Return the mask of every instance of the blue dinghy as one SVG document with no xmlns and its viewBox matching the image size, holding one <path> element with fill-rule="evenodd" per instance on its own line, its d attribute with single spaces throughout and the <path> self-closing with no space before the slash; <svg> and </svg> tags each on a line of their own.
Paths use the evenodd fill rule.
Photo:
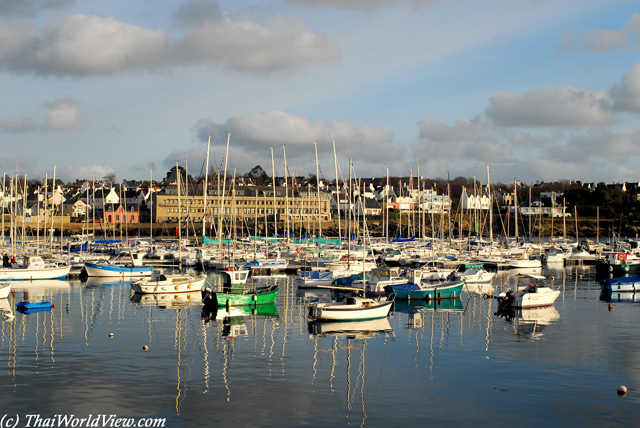
<svg viewBox="0 0 640 428">
<path fill-rule="evenodd" d="M 37 302 L 21 301 L 16 304 L 17 309 L 42 309 L 51 308 L 54 306 L 51 302 L 41 301 Z"/>
</svg>

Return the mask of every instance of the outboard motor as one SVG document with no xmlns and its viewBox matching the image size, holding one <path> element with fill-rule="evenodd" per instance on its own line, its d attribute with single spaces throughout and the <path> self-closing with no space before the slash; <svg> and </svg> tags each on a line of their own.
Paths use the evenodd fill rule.
<svg viewBox="0 0 640 428">
<path fill-rule="evenodd" d="M 201 291 L 202 301 L 205 306 L 213 305 L 217 306 L 217 300 L 212 288 L 208 285 L 206 285 L 202 287 Z"/>
<path fill-rule="evenodd" d="M 515 299 L 515 292 L 512 290 L 510 290 L 506 292 L 504 297 L 497 297 L 498 303 L 499 305 L 510 306 L 511 306 Z"/>
</svg>

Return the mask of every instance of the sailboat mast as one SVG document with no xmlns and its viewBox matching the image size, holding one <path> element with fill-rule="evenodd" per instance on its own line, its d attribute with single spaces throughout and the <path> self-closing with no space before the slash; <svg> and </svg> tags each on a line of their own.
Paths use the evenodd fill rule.
<svg viewBox="0 0 640 428">
<path fill-rule="evenodd" d="M 272 173 L 272 181 L 273 203 L 273 208 L 274 230 L 274 236 L 276 239 L 277 244 L 277 234 L 278 230 L 277 223 L 277 216 L 276 199 L 275 180 L 276 179 L 275 172 L 275 166 L 273 152 L 273 147 L 270 148 L 271 153 Z"/>
<path fill-rule="evenodd" d="M 205 237 L 206 225 L 207 207 L 208 185 L 209 156 L 210 152 L 210 144 L 211 136 L 209 135 L 208 139 L 206 156 L 205 167 L 205 180 L 203 188 L 203 205 L 202 228 L 202 237 Z M 204 239 L 201 240 L 204 241 Z"/>
<path fill-rule="evenodd" d="M 152 164 L 149 165 L 150 171 L 150 183 L 148 193 L 150 212 L 150 244 L 153 245 L 153 189 L 152 168 Z M 94 224 L 95 226 L 95 221 Z"/>
<path fill-rule="evenodd" d="M 287 175 L 287 171 L 286 152 L 284 144 L 282 147 L 283 151 L 284 165 L 284 169 L 285 191 L 285 229 L 286 233 L 285 242 L 287 246 L 289 243 L 290 228 L 289 221 L 289 205 L 288 194 Z"/>
<path fill-rule="evenodd" d="M 337 157 L 335 145 L 335 141 L 336 140 L 332 139 L 332 146 L 334 158 L 334 164 L 336 184 L 336 194 L 338 217 L 338 235 L 340 246 L 342 245 L 341 234 L 341 212 L 339 180 L 338 170 Z"/>
<path fill-rule="evenodd" d="M 514 213 L 515 227 L 514 226 L 516 242 L 517 244 L 518 240 L 518 235 L 519 237 L 518 230 L 518 209 L 517 188 L 517 183 L 515 177 L 514 179 Z"/>
<path fill-rule="evenodd" d="M 388 236 L 389 228 L 389 209 L 388 205 L 389 199 L 389 189 L 390 191 L 389 182 L 390 181 L 389 174 L 389 167 L 387 167 L 386 169 L 387 175 L 386 173 L 386 178 L 385 201 L 385 239 L 387 243 L 389 240 L 389 234 Z"/>
<path fill-rule="evenodd" d="M 230 139 L 230 132 L 228 132 L 227 139 L 225 154 L 225 159 L 224 174 L 222 178 L 223 182 L 222 196 L 221 199 L 219 194 L 218 199 L 220 202 L 220 206 L 218 214 L 218 232 L 217 230 L 219 249 L 221 252 L 222 248 L 222 217 L 224 213 L 224 209 L 226 186 L 227 167 L 228 161 L 228 155 Z"/>
<path fill-rule="evenodd" d="M 178 260 L 180 270 L 181 268 L 181 261 L 182 257 L 181 250 L 181 223 L 182 211 L 181 206 L 180 175 L 180 171 L 178 166 L 178 162 L 176 160 L 177 187 L 178 205 L 178 239 L 179 253 Z"/>
<path fill-rule="evenodd" d="M 493 243 L 493 214 L 492 195 L 490 185 L 490 170 L 488 165 L 487 167 L 487 173 L 488 179 L 487 188 L 489 199 L 489 234 L 490 244 L 492 247 Z"/>
<path fill-rule="evenodd" d="M 319 167 L 317 149 L 317 142 L 314 142 L 315 161 L 316 167 L 316 173 L 317 197 L 318 219 L 318 237 L 322 238 L 322 218 L 320 214 L 320 200 L 319 171 Z M 312 212 L 314 211 L 316 210 L 312 210 Z"/>
</svg>

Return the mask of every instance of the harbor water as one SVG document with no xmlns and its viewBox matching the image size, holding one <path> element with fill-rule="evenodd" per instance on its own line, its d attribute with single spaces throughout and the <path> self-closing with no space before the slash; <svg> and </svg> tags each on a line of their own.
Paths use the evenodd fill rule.
<svg viewBox="0 0 640 428">
<path fill-rule="evenodd" d="M 129 282 L 96 279 L 13 283 L 15 292 L 0 307 L 14 315 L 0 324 L 0 363 L 2 367 L 2 413 L 19 419 L 18 427 L 28 426 L 28 414 L 50 419 L 62 415 L 89 419 L 104 415 L 141 420 L 164 419 L 166 427 L 222 426 L 283 427 L 405 427 L 417 424 L 439 426 L 627 426 L 640 424 L 640 330 L 637 324 L 640 308 L 634 294 L 602 296 L 594 267 L 542 269 L 553 287 L 562 291 L 553 307 L 500 314 L 495 300 L 482 297 L 514 286 L 514 271 L 499 272 L 491 284 L 466 288 L 460 299 L 450 301 L 398 303 L 388 319 L 356 323 L 307 324 L 308 303 L 327 298 L 326 291 L 303 291 L 296 288 L 292 276 L 260 278 L 265 282 L 281 282 L 276 306 L 240 311 L 203 311 L 199 292 L 177 295 L 132 295 Z M 27 299 L 52 301 L 54 308 L 28 313 L 16 312 L 14 303 Z M 627 395 L 618 396 L 617 387 L 626 385 Z M 209 273 L 209 281 L 219 281 L 218 273 Z"/>
</svg>

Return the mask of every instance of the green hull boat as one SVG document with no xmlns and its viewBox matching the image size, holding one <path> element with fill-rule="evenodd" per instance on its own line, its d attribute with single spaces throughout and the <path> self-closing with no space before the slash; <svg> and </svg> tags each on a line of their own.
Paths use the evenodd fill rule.
<svg viewBox="0 0 640 428">
<path fill-rule="evenodd" d="M 385 293 L 388 295 L 396 293 L 395 300 L 416 300 L 451 299 L 460 297 L 461 291 L 464 285 L 463 280 L 453 280 L 455 281 L 437 282 L 424 282 L 420 284 L 411 283 L 395 285 L 389 285 L 385 287 Z"/>
<path fill-rule="evenodd" d="M 214 292 L 209 289 L 203 289 L 203 304 L 214 305 L 214 301 L 217 306 L 250 306 L 274 303 L 277 297 L 279 285 L 275 284 L 271 286 L 256 289 L 236 288 L 229 288 L 225 291 Z"/>
</svg>

